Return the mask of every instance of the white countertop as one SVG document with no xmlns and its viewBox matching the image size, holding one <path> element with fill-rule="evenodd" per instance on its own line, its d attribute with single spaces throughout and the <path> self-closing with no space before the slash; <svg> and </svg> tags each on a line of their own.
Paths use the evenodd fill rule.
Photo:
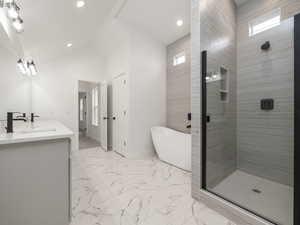
<svg viewBox="0 0 300 225">
<path fill-rule="evenodd" d="M 14 133 L 8 135 L 3 127 L 0 131 L 0 145 L 30 142 L 34 142 L 46 140 L 50 140 L 66 138 L 70 138 L 75 134 L 71 130 L 66 127 L 61 123 L 57 121 L 38 121 L 34 123 L 18 121 L 14 121 Z"/>
</svg>

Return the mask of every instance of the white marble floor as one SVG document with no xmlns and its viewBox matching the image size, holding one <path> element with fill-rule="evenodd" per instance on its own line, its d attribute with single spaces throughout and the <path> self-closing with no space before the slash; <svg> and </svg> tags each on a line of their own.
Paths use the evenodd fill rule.
<svg viewBox="0 0 300 225">
<path fill-rule="evenodd" d="M 289 186 L 284 185 L 256 176 L 237 170 L 218 185 L 213 189 L 214 192 L 219 194 L 234 202 L 251 210 L 267 218 L 280 224 L 289 225 L 293 225 L 293 188 Z M 255 189 L 261 191 L 261 193 L 256 193 L 252 190 Z"/>
<path fill-rule="evenodd" d="M 98 148 L 73 153 L 73 161 L 72 182 L 73 220 L 72 225 L 235 225 L 233 223 L 204 205 L 192 199 L 190 196 L 191 174 L 164 163 L 155 158 L 147 160 L 130 160 L 123 158 L 112 152 L 105 152 Z"/>
</svg>

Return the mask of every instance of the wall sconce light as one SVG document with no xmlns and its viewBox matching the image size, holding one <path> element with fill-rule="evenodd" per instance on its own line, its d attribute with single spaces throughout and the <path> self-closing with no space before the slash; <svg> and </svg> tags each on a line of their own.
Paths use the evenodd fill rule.
<svg viewBox="0 0 300 225">
<path fill-rule="evenodd" d="M 37 71 L 36 66 L 33 60 L 31 62 L 27 62 L 27 65 L 29 66 L 27 66 L 29 69 L 31 75 L 33 76 L 37 75 Z"/>
<path fill-rule="evenodd" d="M 27 70 L 25 64 L 22 59 L 19 59 L 17 63 L 17 65 L 20 71 L 23 75 L 26 75 L 27 74 Z"/>
<path fill-rule="evenodd" d="M 24 75 L 32 76 L 36 76 L 37 75 L 37 71 L 36 66 L 33 60 L 29 61 L 26 62 L 26 63 L 21 59 L 19 59 L 17 63 L 17 65 L 19 69 L 20 72 Z"/>
</svg>

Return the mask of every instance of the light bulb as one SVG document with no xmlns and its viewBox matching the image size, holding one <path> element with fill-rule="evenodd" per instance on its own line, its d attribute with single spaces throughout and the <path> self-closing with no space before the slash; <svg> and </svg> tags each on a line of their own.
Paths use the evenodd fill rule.
<svg viewBox="0 0 300 225">
<path fill-rule="evenodd" d="M 12 19 L 17 19 L 19 17 L 18 8 L 15 4 L 11 4 L 10 8 L 9 6 L 7 13 L 8 11 L 8 16 Z"/>
<path fill-rule="evenodd" d="M 36 74 L 37 76 L 37 72 L 36 67 L 33 61 L 29 62 L 31 63 L 28 62 L 28 67 L 31 75 L 35 76 Z"/>
<path fill-rule="evenodd" d="M 23 20 L 20 18 L 18 18 L 12 21 L 14 22 L 12 24 L 14 28 L 15 28 L 18 33 L 22 32 L 24 28 L 23 25 Z"/>
<path fill-rule="evenodd" d="M 4 4 L 12 4 L 14 1 L 15 0 L 4 0 Z"/>
<path fill-rule="evenodd" d="M 27 73 L 26 67 L 22 59 L 19 59 L 17 63 L 17 65 L 20 71 L 23 75 L 26 75 Z"/>
<path fill-rule="evenodd" d="M 82 0 L 78 0 L 76 5 L 78 9 L 79 8 L 82 8 L 85 4 L 86 3 Z"/>
<path fill-rule="evenodd" d="M 180 27 L 183 25 L 183 20 L 177 20 L 177 26 Z"/>
</svg>

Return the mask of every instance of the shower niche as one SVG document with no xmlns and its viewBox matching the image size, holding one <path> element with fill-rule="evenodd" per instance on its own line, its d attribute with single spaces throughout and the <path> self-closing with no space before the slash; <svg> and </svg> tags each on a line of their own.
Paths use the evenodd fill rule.
<svg viewBox="0 0 300 225">
<path fill-rule="evenodd" d="M 220 74 L 221 78 L 220 83 L 220 98 L 222 102 L 228 103 L 229 101 L 229 79 L 228 70 L 223 67 L 221 67 L 220 70 Z"/>
<path fill-rule="evenodd" d="M 220 68 L 217 72 L 209 72 L 206 77 L 206 83 L 211 86 L 214 86 L 218 89 L 216 90 L 219 94 L 219 100 L 224 103 L 228 103 L 229 101 L 229 76 L 227 68 L 221 67 Z"/>
</svg>

